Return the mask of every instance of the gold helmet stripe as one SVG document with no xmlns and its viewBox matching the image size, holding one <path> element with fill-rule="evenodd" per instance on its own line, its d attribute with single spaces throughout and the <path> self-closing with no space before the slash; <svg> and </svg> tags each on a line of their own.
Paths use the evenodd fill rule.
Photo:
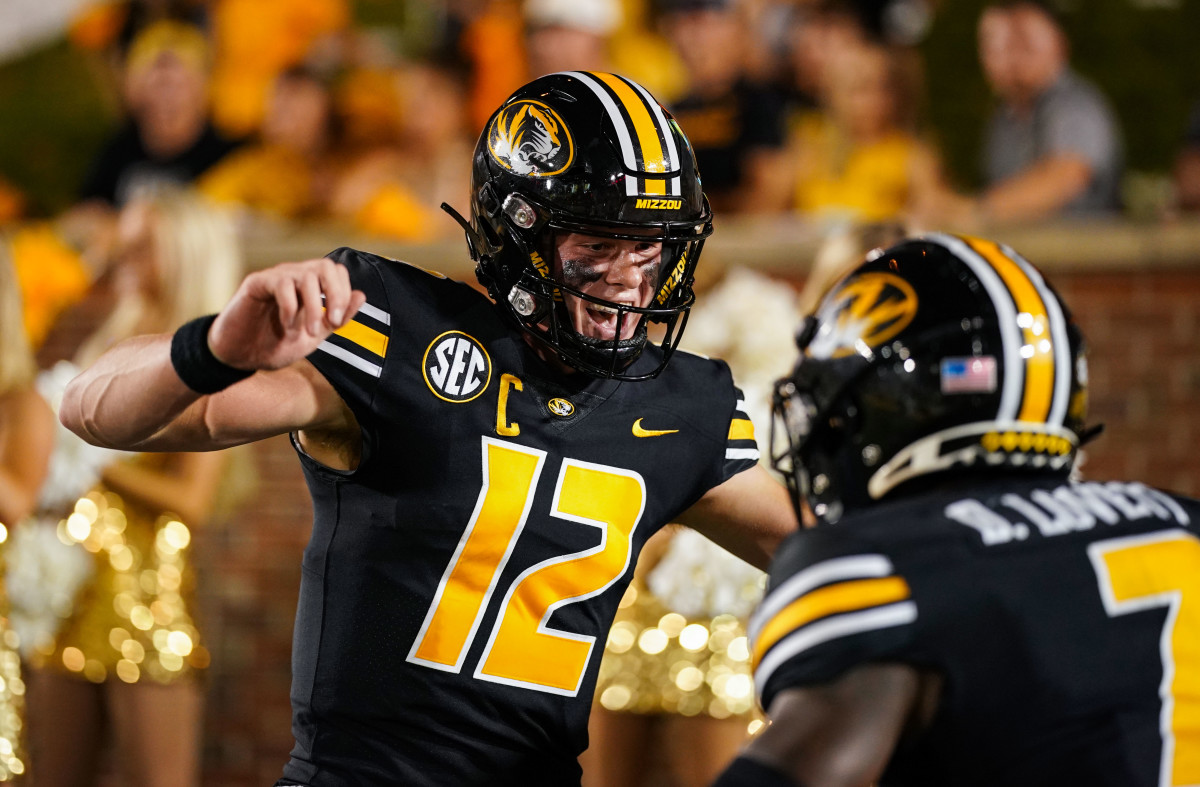
<svg viewBox="0 0 1200 787">
<path fill-rule="evenodd" d="M 1021 350 L 1025 371 L 1024 393 L 1017 420 L 1047 423 L 1055 391 L 1055 346 L 1058 338 L 1052 335 L 1050 320 L 1046 305 L 1039 291 L 1023 268 L 994 242 L 977 238 L 964 238 L 968 245 L 978 253 L 997 271 L 1010 293 L 1018 311 L 1017 321 L 1022 333 L 1023 342 Z"/>
<path fill-rule="evenodd" d="M 669 169 L 659 135 L 659 129 L 646 104 L 645 100 L 622 79 L 612 74 L 596 73 L 595 76 L 611 88 L 624 107 L 633 125 L 642 155 L 643 170 L 652 173 L 664 173 Z"/>
<path fill-rule="evenodd" d="M 660 108 L 641 91 L 635 90 L 630 81 L 616 75 L 594 72 L 569 71 L 560 73 L 577 79 L 591 90 L 602 103 L 615 129 L 621 149 L 624 166 L 628 171 L 648 175 L 668 172 L 678 168 L 677 156 L 668 156 L 661 139 L 671 139 L 671 131 Z M 680 194 L 679 179 L 626 177 L 626 192 L 628 196 Z M 669 147 L 669 152 L 674 152 L 673 142 Z"/>
</svg>

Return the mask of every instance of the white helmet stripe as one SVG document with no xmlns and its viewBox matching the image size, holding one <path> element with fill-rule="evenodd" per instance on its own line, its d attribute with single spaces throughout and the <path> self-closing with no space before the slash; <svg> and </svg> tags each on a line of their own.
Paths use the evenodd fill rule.
<svg viewBox="0 0 1200 787">
<path fill-rule="evenodd" d="M 641 177 L 626 177 L 626 192 L 630 197 L 645 193 L 679 195 L 681 191 L 679 178 L 664 178 L 658 174 L 679 169 L 679 154 L 673 135 L 660 106 L 642 87 L 631 81 L 616 75 L 569 71 L 559 73 L 578 79 L 594 93 L 604 106 L 617 133 L 626 170 L 640 173 Z M 628 95 L 622 99 L 619 94 L 627 91 Z M 644 163 L 639 166 L 639 151 Z M 624 114 L 620 105 L 626 105 Z M 636 105 L 630 107 L 631 99 Z M 653 189 L 651 183 L 659 184 Z"/>
<path fill-rule="evenodd" d="M 995 418 L 1001 422 L 1011 422 L 1016 420 L 1023 395 L 1025 367 L 1020 351 L 1023 341 L 1017 319 L 1016 307 L 1011 294 L 993 267 L 980 255 L 962 240 L 942 233 L 934 233 L 926 236 L 926 240 L 943 245 L 970 267 L 983 284 L 996 310 L 1002 342 L 1004 366 L 1004 379 L 999 408 Z"/>
<path fill-rule="evenodd" d="M 1055 358 L 1055 374 L 1053 403 L 1047 420 L 1049 424 L 1061 426 L 1064 421 L 1069 403 L 1072 373 L 1071 353 L 1066 321 L 1059 299 L 1047 285 L 1037 269 L 1007 245 L 1001 245 L 1003 252 L 1020 266 L 1038 291 L 1046 308 L 1049 319 Z"/>
</svg>

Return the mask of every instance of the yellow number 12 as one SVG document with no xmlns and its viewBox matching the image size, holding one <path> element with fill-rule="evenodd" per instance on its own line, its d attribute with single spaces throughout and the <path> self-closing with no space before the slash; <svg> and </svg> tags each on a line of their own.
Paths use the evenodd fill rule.
<svg viewBox="0 0 1200 787">
<path fill-rule="evenodd" d="M 1111 539 L 1090 544 L 1088 552 L 1100 582 L 1100 589 L 1106 610 L 1110 617 L 1166 606 L 1167 614 L 1160 642 L 1163 676 L 1159 691 L 1162 701 L 1160 729 L 1163 742 L 1159 787 L 1200 784 L 1200 539 L 1185 531 L 1172 530 L 1145 535 Z"/>
<path fill-rule="evenodd" d="M 549 628 L 548 619 L 559 607 L 593 597 L 608 588 L 629 567 L 631 537 L 644 512 L 646 484 L 637 472 L 564 458 L 551 505 L 551 516 L 600 529 L 602 538 L 595 548 L 553 557 L 524 570 L 508 587 L 474 676 L 479 679 L 575 697 L 595 645 L 596 637 Z M 440 670 L 459 673 L 505 566 L 525 526 L 547 453 L 543 451 L 482 437 L 483 485 L 471 518 L 444 573 L 407 661 Z"/>
</svg>

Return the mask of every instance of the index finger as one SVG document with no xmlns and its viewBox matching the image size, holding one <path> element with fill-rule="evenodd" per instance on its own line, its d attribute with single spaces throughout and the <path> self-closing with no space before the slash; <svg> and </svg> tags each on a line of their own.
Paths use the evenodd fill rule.
<svg viewBox="0 0 1200 787">
<path fill-rule="evenodd" d="M 348 269 L 344 266 L 327 260 L 317 269 L 321 291 L 324 297 L 325 321 L 331 329 L 340 328 L 353 317 L 362 302 L 352 303 L 353 289 L 350 280 Z"/>
</svg>

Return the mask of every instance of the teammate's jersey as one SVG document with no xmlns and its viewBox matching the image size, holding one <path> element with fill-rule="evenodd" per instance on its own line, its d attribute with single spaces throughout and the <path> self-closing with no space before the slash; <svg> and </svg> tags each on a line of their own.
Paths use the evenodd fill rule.
<svg viewBox="0 0 1200 787">
<path fill-rule="evenodd" d="M 794 534 L 777 553 L 767 593 L 751 624 L 757 686 L 765 708 L 785 689 L 831 681 L 864 663 L 906 663 L 944 676 L 939 709 L 928 731 L 900 744 L 880 785 L 953 785 L 1165 787 L 1200 783 L 1200 503 L 1131 483 L 1076 483 L 1044 476 L 1035 479 L 1005 480 L 905 498 L 844 517 L 840 523 Z"/>
<path fill-rule="evenodd" d="M 731 476 L 754 465 L 758 455 L 752 428 L 725 364 L 680 352 L 658 379 L 629 383 L 551 372 L 488 299 L 470 287 L 411 266 L 344 248 L 329 256 L 348 267 L 354 287 L 365 292 L 368 304 L 309 358 L 353 410 L 363 433 L 362 461 L 355 472 L 332 472 L 300 453 L 315 509 L 315 525 L 304 559 L 293 655 L 294 748 L 285 776 L 315 787 L 339 785 L 577 784 L 594 684 L 607 632 L 642 546 L 651 534 Z M 658 363 L 657 349 L 647 348 L 635 367 Z"/>
</svg>

